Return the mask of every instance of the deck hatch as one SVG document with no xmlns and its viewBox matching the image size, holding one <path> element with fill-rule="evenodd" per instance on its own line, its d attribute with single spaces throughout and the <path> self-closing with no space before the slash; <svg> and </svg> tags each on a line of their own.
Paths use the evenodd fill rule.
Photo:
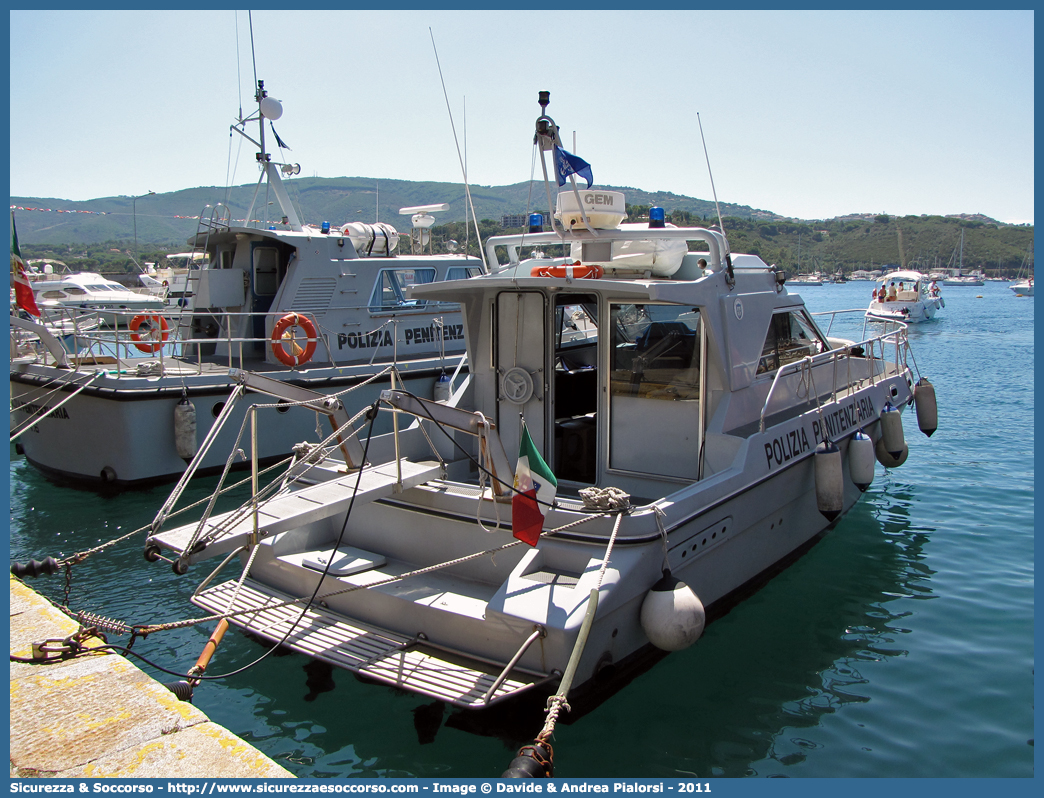
<svg viewBox="0 0 1044 798">
<path fill-rule="evenodd" d="M 566 587 L 575 587 L 578 583 L 581 575 L 561 572 L 555 572 L 547 570 L 540 570 L 521 575 L 523 579 L 544 584 L 556 585 Z"/>
</svg>

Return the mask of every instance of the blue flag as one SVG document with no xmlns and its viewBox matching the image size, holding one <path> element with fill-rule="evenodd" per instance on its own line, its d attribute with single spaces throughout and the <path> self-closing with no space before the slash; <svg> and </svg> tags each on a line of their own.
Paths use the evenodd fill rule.
<svg viewBox="0 0 1044 798">
<path fill-rule="evenodd" d="M 278 146 L 282 149 L 291 150 L 281 139 L 275 129 L 273 124 L 272 126 L 270 121 L 270 127 L 276 139 Z"/>
<path fill-rule="evenodd" d="M 587 189 L 593 184 L 593 177 L 590 165 L 582 159 L 566 151 L 562 147 L 555 146 L 555 168 L 558 185 L 564 185 L 568 175 L 575 174 L 587 180 Z"/>
</svg>

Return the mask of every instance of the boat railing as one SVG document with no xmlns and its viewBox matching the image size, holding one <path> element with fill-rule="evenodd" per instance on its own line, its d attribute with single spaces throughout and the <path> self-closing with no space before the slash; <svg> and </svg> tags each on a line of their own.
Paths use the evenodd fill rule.
<svg viewBox="0 0 1044 798">
<path fill-rule="evenodd" d="M 206 365 L 220 364 L 224 367 L 243 369 L 256 368 L 256 364 L 272 341 L 268 334 L 235 334 L 234 330 L 251 331 L 258 319 L 263 319 L 263 328 L 267 333 L 278 320 L 286 315 L 284 311 L 252 312 L 223 311 L 196 315 L 186 312 L 179 323 L 177 314 L 170 320 L 157 312 L 104 312 L 109 324 L 102 326 L 102 312 L 82 311 L 71 315 L 78 327 L 74 345 L 67 354 L 68 365 L 74 369 L 84 366 L 111 366 L 113 377 L 165 373 L 167 361 L 175 360 L 183 375 L 187 366 L 201 375 Z M 306 341 L 324 344 L 327 355 L 326 365 L 335 365 L 329 354 L 337 344 L 337 334 L 323 328 L 313 312 L 300 311 L 296 313 L 314 329 L 314 337 L 297 338 L 297 346 L 304 346 Z M 390 327 L 392 363 L 397 361 L 399 323 L 416 324 L 415 320 L 391 318 L 364 333 L 383 338 Z M 148 319 L 152 328 L 160 327 L 159 332 L 147 333 L 139 328 L 136 339 L 131 324 L 142 317 Z M 374 346 L 371 364 L 388 352 L 387 348 Z M 288 340 L 283 344 L 289 355 L 295 346 Z M 193 318 L 199 318 L 202 325 L 192 325 Z M 46 363 L 46 354 L 35 354 Z M 60 356 L 51 351 L 51 357 L 57 361 Z M 442 317 L 435 316 L 439 327 Z M 160 366 L 146 365 L 158 361 Z"/>
<path fill-rule="evenodd" d="M 600 229 L 595 231 L 577 230 L 566 232 L 548 232 L 528 233 L 490 237 L 486 242 L 487 261 L 490 265 L 491 271 L 495 272 L 520 264 L 519 250 L 525 246 L 536 246 L 568 245 L 575 243 L 663 240 L 676 239 L 701 242 L 707 245 L 709 251 L 699 253 L 705 256 L 713 270 L 724 268 L 724 253 L 728 251 L 723 236 L 719 232 L 701 228 L 685 228 L 668 227 L 641 229 Z M 506 250 L 507 262 L 501 264 L 496 251 L 499 246 Z"/>
<path fill-rule="evenodd" d="M 858 341 L 844 344 L 784 365 L 777 370 L 765 400 L 760 416 L 759 431 L 764 432 L 772 400 L 781 381 L 788 376 L 805 372 L 810 376 L 809 401 L 819 402 L 819 392 L 812 393 L 811 375 L 814 368 L 822 373 L 824 366 L 832 366 L 832 381 L 829 393 L 829 401 L 836 402 L 844 391 L 850 390 L 852 386 L 866 380 L 872 385 L 878 381 L 901 373 L 907 369 L 907 358 L 909 347 L 906 324 L 896 322 L 894 328 Z M 864 313 L 863 308 L 811 314 L 815 317 L 830 316 L 831 320 L 827 327 L 827 334 L 832 330 L 834 321 L 840 314 Z M 852 370 L 854 360 L 861 366 L 853 376 Z M 886 356 L 893 352 L 895 358 L 889 361 Z"/>
</svg>

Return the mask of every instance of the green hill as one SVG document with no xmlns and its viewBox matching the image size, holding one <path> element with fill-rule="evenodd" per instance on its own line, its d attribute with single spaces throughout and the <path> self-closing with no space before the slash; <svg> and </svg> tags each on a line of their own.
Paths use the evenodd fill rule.
<svg viewBox="0 0 1044 798">
<path fill-rule="evenodd" d="M 1012 277 L 1032 250 L 1033 226 L 1005 225 L 985 217 L 853 215 L 824 221 L 795 220 L 749 206 L 721 204 L 731 251 L 750 252 L 793 273 L 815 270 L 834 272 L 902 263 L 927 269 L 948 264 L 965 230 L 964 267 Z M 207 204 L 225 203 L 234 218 L 243 218 L 255 194 L 254 184 L 230 188 L 203 187 L 141 197 L 112 197 L 80 202 L 11 196 L 24 257 L 58 259 L 75 268 L 120 272 L 136 272 L 132 258 L 136 228 L 139 261 L 157 261 L 165 252 L 180 251 L 198 226 L 196 218 Z M 438 224 L 432 229 L 435 242 L 470 239 L 469 251 L 478 253 L 473 230 L 464 230 L 466 193 L 463 184 L 356 178 L 294 178 L 285 184 L 304 221 L 337 225 L 353 220 L 390 222 L 402 233 L 409 231 L 409 218 L 399 214 L 399 208 L 446 202 L 450 210 L 437 214 Z M 483 238 L 503 231 L 500 225 L 503 216 L 548 211 L 543 185 L 525 182 L 506 186 L 472 186 L 470 190 Z M 625 192 L 632 221 L 641 219 L 652 205 L 663 207 L 675 224 L 706 226 L 717 221 L 714 202 L 665 192 L 652 192 L 630 187 L 599 187 Z M 253 204 L 256 219 L 273 198 L 262 193 Z"/>
</svg>

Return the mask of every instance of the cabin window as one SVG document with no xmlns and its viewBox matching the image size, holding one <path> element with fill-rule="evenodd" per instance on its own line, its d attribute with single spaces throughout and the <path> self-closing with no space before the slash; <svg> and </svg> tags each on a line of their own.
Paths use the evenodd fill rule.
<svg viewBox="0 0 1044 798">
<path fill-rule="evenodd" d="M 613 338 L 610 359 L 610 468 L 694 479 L 698 477 L 699 454 L 702 426 L 700 407 L 703 355 L 701 315 L 699 309 L 689 306 L 644 304 L 611 304 L 610 311 Z"/>
<path fill-rule="evenodd" d="M 451 267 L 447 269 L 445 281 L 459 280 L 466 279 L 476 276 L 482 273 L 480 267 Z M 429 309 L 450 310 L 459 308 L 459 303 L 446 300 L 436 302 L 429 300 L 425 303 Z"/>
<path fill-rule="evenodd" d="M 258 296 L 273 296 L 277 291 L 279 284 L 278 264 L 279 258 L 278 248 L 270 247 L 257 247 L 253 253 L 254 281 L 254 293 Z"/>
<path fill-rule="evenodd" d="M 402 269 L 382 269 L 379 274 L 370 299 L 369 308 L 371 312 L 392 311 L 402 309 L 419 309 L 425 306 L 424 300 L 412 300 L 407 298 L 406 291 L 409 286 L 434 282 L 436 274 L 435 268 L 406 268 Z"/>
<path fill-rule="evenodd" d="M 482 273 L 480 267 L 450 267 L 447 271 L 446 280 L 451 280 L 466 279 L 477 276 Z"/>
<path fill-rule="evenodd" d="M 62 299 L 67 297 L 66 293 L 60 290 L 50 290 L 42 292 L 42 297 L 46 299 Z M 81 289 L 80 293 L 83 294 L 84 293 Z"/>
<path fill-rule="evenodd" d="M 827 350 L 826 344 L 818 335 L 812 322 L 802 311 L 787 311 L 774 314 L 771 321 L 757 370 L 757 374 L 773 373 L 783 366 Z"/>
</svg>

